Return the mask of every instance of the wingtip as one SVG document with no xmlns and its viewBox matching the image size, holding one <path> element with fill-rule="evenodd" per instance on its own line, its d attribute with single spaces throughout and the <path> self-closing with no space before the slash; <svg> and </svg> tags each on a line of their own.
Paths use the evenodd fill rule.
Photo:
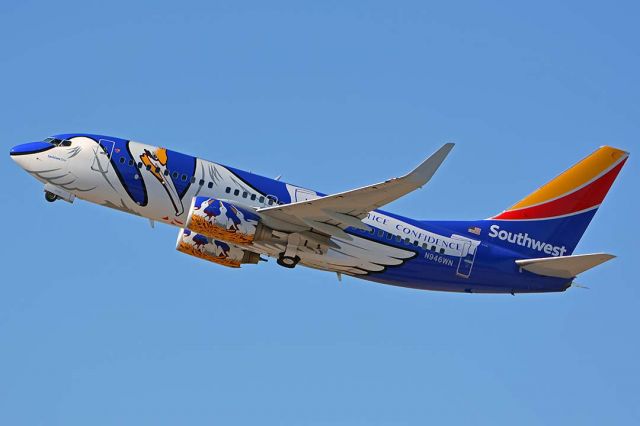
<svg viewBox="0 0 640 426">
<path fill-rule="evenodd" d="M 449 151 L 454 148 L 455 144 L 454 142 L 447 142 L 440 148 L 443 149 L 447 149 L 445 150 Z"/>
<path fill-rule="evenodd" d="M 456 144 L 452 142 L 448 142 L 444 144 L 443 144 L 441 148 L 436 151 L 430 158 L 439 158 L 440 163 L 441 162 L 445 161 L 444 160 L 449 154 Z"/>
<path fill-rule="evenodd" d="M 443 144 L 440 149 L 439 149 L 433 154 L 437 154 L 441 155 L 446 158 L 455 146 L 455 143 L 451 142 L 446 142 L 448 143 Z"/>
<path fill-rule="evenodd" d="M 409 173 L 402 178 L 407 178 L 417 183 L 417 187 L 421 187 L 428 182 L 446 158 L 455 144 L 451 142 L 446 143 Z"/>
</svg>

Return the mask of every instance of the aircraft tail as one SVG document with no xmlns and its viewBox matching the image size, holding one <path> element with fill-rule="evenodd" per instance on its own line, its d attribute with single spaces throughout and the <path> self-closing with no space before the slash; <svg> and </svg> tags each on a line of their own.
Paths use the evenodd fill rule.
<svg viewBox="0 0 640 426">
<path fill-rule="evenodd" d="M 503 241 L 513 249 L 526 254 L 530 257 L 566 256 L 572 253 L 624 164 L 628 157 L 628 153 L 616 148 L 605 146 L 600 148 L 570 168 L 511 207 L 488 220 L 492 222 L 489 229 L 489 236 L 498 241 Z"/>
</svg>

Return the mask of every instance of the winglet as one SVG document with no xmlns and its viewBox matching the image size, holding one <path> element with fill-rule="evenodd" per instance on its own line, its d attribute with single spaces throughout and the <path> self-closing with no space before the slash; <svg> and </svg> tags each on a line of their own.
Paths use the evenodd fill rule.
<svg viewBox="0 0 640 426">
<path fill-rule="evenodd" d="M 401 178 L 408 180 L 414 183 L 419 187 L 421 187 L 429 181 L 443 162 L 454 146 L 454 143 L 446 143 L 434 153 L 409 173 Z"/>
</svg>

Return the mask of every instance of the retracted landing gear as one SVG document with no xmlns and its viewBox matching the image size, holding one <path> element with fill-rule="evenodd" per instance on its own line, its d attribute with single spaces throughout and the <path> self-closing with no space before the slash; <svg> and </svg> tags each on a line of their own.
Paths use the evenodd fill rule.
<svg viewBox="0 0 640 426">
<path fill-rule="evenodd" d="M 48 202 L 53 202 L 57 200 L 58 198 L 59 197 L 55 194 L 51 192 L 47 191 L 45 191 L 45 200 Z"/>
<path fill-rule="evenodd" d="M 298 256 L 285 256 L 284 254 L 280 254 L 280 255 L 277 260 L 277 264 L 286 268 L 290 268 L 291 269 L 295 267 L 298 263 L 300 261 L 300 257 Z"/>
</svg>

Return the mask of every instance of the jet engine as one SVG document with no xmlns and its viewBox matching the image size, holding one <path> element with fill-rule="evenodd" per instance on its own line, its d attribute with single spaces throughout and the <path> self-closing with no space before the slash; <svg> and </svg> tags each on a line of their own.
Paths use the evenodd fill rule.
<svg viewBox="0 0 640 426">
<path fill-rule="evenodd" d="M 260 223 L 260 217 L 255 213 L 247 208 L 241 207 L 228 202 L 214 198 L 198 196 L 193 198 L 186 222 L 185 227 L 199 234 L 218 240 L 239 244 L 249 244 L 256 240 L 268 238 L 269 230 Z"/>
<path fill-rule="evenodd" d="M 230 267 L 239 268 L 241 264 L 256 264 L 260 259 L 259 254 L 245 250 L 233 244 L 213 239 L 188 229 L 180 229 L 177 241 L 176 248 L 180 252 L 219 264 Z"/>
</svg>

